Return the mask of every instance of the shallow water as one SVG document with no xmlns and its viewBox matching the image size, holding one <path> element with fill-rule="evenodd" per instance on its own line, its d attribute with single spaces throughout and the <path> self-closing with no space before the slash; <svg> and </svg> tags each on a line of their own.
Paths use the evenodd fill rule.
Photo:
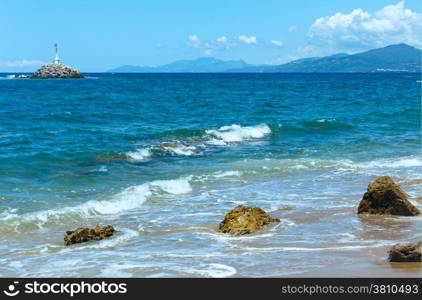
<svg viewBox="0 0 422 300">
<path fill-rule="evenodd" d="M 80 80 L 36 80 L 14 79 L 0 80 L 0 271 L 1 276 L 217 277 L 318 276 L 420 276 L 420 268 L 401 267 L 387 263 L 387 250 L 395 243 L 422 240 L 421 217 L 356 216 L 357 206 L 369 182 L 381 175 L 391 175 L 411 197 L 420 196 L 422 163 L 420 152 L 420 76 L 416 74 L 216 74 L 92 74 L 89 78 Z M 225 213 L 239 204 L 259 206 L 282 221 L 254 235 L 233 238 L 216 231 Z M 118 232 L 108 240 L 63 247 L 63 232 L 81 226 L 97 225 L 114 225 Z M 421 202 L 415 198 L 412 202 L 421 210 Z"/>
</svg>

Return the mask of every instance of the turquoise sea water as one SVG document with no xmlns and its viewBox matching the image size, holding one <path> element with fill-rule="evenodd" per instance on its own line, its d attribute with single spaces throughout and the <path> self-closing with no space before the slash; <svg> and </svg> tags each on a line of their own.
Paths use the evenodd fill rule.
<svg viewBox="0 0 422 300">
<path fill-rule="evenodd" d="M 386 250 L 394 243 L 421 240 L 421 218 L 385 217 L 360 217 L 356 215 L 357 206 L 369 182 L 381 175 L 390 175 L 413 197 L 420 196 L 422 163 L 420 151 L 421 135 L 421 91 L 420 74 L 89 74 L 86 80 L 46 80 L 8 79 L 0 73 L 0 152 L 0 276 L 122 276 L 151 277 L 242 276 L 306 276 L 334 268 L 363 265 L 355 275 L 413 276 L 386 263 Z M 239 204 L 258 206 L 282 219 L 281 223 L 249 237 L 233 238 L 215 232 L 225 213 Z M 81 226 L 97 225 L 115 225 L 118 232 L 109 240 L 63 247 L 63 232 Z M 346 275 L 337 270 L 332 275 Z M 411 201 L 420 208 L 420 202 Z"/>
</svg>

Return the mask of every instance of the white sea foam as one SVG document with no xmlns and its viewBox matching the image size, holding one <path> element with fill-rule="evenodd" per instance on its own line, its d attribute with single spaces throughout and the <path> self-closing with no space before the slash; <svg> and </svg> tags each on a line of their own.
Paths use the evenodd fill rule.
<svg viewBox="0 0 422 300">
<path fill-rule="evenodd" d="M 271 130 L 266 124 L 261 124 L 254 126 L 242 126 L 235 124 L 228 126 L 223 126 L 216 130 L 214 129 L 206 130 L 206 135 L 204 136 L 207 140 L 203 143 L 210 145 L 219 145 L 223 146 L 232 143 L 237 143 L 250 140 L 260 139 L 272 133 Z M 169 154 L 180 156 L 189 156 L 198 155 L 200 152 L 198 148 L 205 147 L 205 144 L 187 144 L 182 141 L 178 141 L 174 142 L 165 142 L 161 143 L 161 147 Z M 146 161 L 152 156 L 151 148 L 140 148 L 135 151 L 131 151 L 126 153 L 129 161 L 135 162 Z"/>
<path fill-rule="evenodd" d="M 163 143 L 163 145 L 162 147 L 167 151 L 171 153 L 176 155 L 187 156 L 191 156 L 197 153 L 198 151 L 196 147 L 191 145 L 186 145 L 179 143 L 174 143 L 176 144 L 170 143 Z"/>
<path fill-rule="evenodd" d="M 383 242 L 375 244 L 369 245 L 352 245 L 346 246 L 324 247 L 282 247 L 284 246 L 276 247 L 261 247 L 263 248 L 255 247 L 243 247 L 242 250 L 247 250 L 246 255 L 251 255 L 251 252 L 278 252 L 278 251 L 282 252 L 286 251 L 299 252 L 303 252 L 326 251 L 351 251 L 359 249 L 374 248 L 380 248 L 387 245 L 392 244 L 389 242 L 381 243 Z"/>
<path fill-rule="evenodd" d="M 378 159 L 370 161 L 362 162 L 358 162 L 346 159 L 336 160 L 307 159 L 274 161 L 273 165 L 280 165 L 281 162 L 284 167 L 295 169 L 320 168 L 336 168 L 337 170 L 344 171 L 370 170 L 373 169 L 396 169 L 403 168 L 422 167 L 422 160 L 420 157 L 412 156 L 408 156 L 406 157 L 393 158 L 385 159 Z M 273 167 L 275 170 L 278 167 Z"/>
<path fill-rule="evenodd" d="M 219 253 L 211 253 L 193 254 L 177 254 L 169 253 L 165 253 L 161 255 L 166 258 L 202 258 L 221 257 L 225 257 L 226 255 L 227 254 Z"/>
<path fill-rule="evenodd" d="M 224 178 L 229 177 L 239 177 L 243 175 L 243 172 L 235 170 L 230 170 L 232 171 L 218 171 L 214 173 L 196 176 L 194 178 L 195 181 L 205 182 L 206 181 Z"/>
<path fill-rule="evenodd" d="M 322 160 L 312 160 L 307 163 L 311 166 L 316 166 L 335 167 L 339 170 L 345 170 L 343 171 L 352 170 L 360 170 L 383 169 L 396 169 L 403 168 L 422 167 L 422 160 L 420 157 L 412 156 L 407 156 L 407 157 L 384 159 L 379 159 L 371 161 L 363 162 L 355 162 L 351 160 L 337 160 L 339 161 L 331 160 L 324 161 Z"/>
<path fill-rule="evenodd" d="M 261 124 L 254 126 L 245 126 L 243 127 L 234 123 L 233 125 L 220 127 L 218 130 L 206 130 L 206 133 L 214 138 L 207 142 L 210 144 L 223 145 L 229 143 L 233 143 L 240 142 L 253 139 L 259 139 L 271 134 L 271 129 L 265 124 Z"/>
<path fill-rule="evenodd" d="M 184 178 L 169 180 L 159 180 L 146 183 L 139 185 L 129 187 L 120 192 L 108 200 L 92 200 L 78 205 L 24 214 L 20 215 L 13 211 L 5 211 L 0 214 L 0 226 L 11 226 L 15 228 L 24 223 L 30 223 L 40 228 L 50 222 L 58 222 L 62 223 L 64 217 L 72 219 L 76 216 L 85 217 L 96 215 L 105 215 L 116 214 L 141 207 L 152 195 L 159 195 L 163 193 L 172 194 L 181 194 L 190 192 L 192 189 L 189 182 L 190 177 Z M 16 228 L 15 231 L 20 232 Z"/>
<path fill-rule="evenodd" d="M 148 160 L 151 156 L 151 150 L 147 148 L 140 148 L 135 151 L 127 152 L 126 155 L 128 156 L 129 160 L 129 161 L 138 162 Z"/>
<path fill-rule="evenodd" d="M 237 272 L 235 268 L 227 265 L 215 263 L 212 263 L 208 265 L 199 265 L 200 269 L 198 269 L 194 270 L 194 272 L 202 276 L 216 278 L 223 278 L 232 276 L 236 274 Z"/>
<path fill-rule="evenodd" d="M 102 265 L 101 268 L 100 273 L 100 277 L 112 277 L 125 278 L 133 276 L 133 270 L 140 270 L 150 268 L 152 268 L 157 267 L 151 264 L 141 264 L 132 262 L 128 263 L 122 262 L 124 261 L 120 261 L 116 263 L 111 263 Z"/>
<path fill-rule="evenodd" d="M 200 237 L 200 238 L 205 237 L 205 239 L 209 239 L 210 237 L 216 241 L 225 242 L 236 241 L 249 240 L 253 240 L 271 237 L 275 235 L 277 233 L 273 231 L 272 232 L 271 228 L 267 228 L 267 231 L 262 232 L 262 231 L 256 234 L 251 235 L 233 236 L 230 235 L 217 232 L 196 232 L 195 234 Z M 278 226 L 280 225 L 276 225 L 274 226 Z"/>
<path fill-rule="evenodd" d="M 6 75 L 3 77 L 4 76 L 0 77 L 0 79 L 8 80 L 6 79 L 17 79 L 17 76 L 12 74 L 13 75 Z"/>
<path fill-rule="evenodd" d="M 415 156 L 403 156 L 405 157 L 390 158 L 386 159 L 382 158 L 369 161 L 356 161 L 348 159 L 324 159 L 312 158 L 290 159 L 247 159 L 249 160 L 235 162 L 230 165 L 234 168 L 241 169 L 243 171 L 226 171 L 230 173 L 223 172 L 207 175 L 199 176 L 203 181 L 214 178 L 232 176 L 230 175 L 241 177 L 244 173 L 249 174 L 265 172 L 287 172 L 289 171 L 302 172 L 309 169 L 332 169 L 338 172 L 359 172 L 367 174 L 378 173 L 382 170 L 396 170 L 418 168 L 422 167 L 422 158 Z M 327 176 L 333 176 L 330 172 Z M 418 172 L 416 169 L 411 172 Z M 242 174 L 236 174 L 236 172 L 240 172 Z"/>
<path fill-rule="evenodd" d="M 125 242 L 130 240 L 138 236 L 139 234 L 138 232 L 127 228 L 119 229 L 118 228 L 118 232 L 112 236 L 106 239 L 94 243 L 90 243 L 78 244 L 74 246 L 65 248 L 60 252 L 65 252 L 79 250 L 106 248 L 109 248 L 117 246 L 123 246 Z"/>
<path fill-rule="evenodd" d="M 235 268 L 227 265 L 216 263 L 211 263 L 209 264 L 201 264 L 194 268 L 189 267 L 185 267 L 182 265 L 173 266 L 178 268 L 173 269 L 171 265 L 164 267 L 172 270 L 189 274 L 196 276 L 204 277 L 221 278 L 232 276 L 236 274 L 237 272 Z M 126 277 L 130 277 L 133 273 L 134 269 L 137 270 L 148 269 L 156 269 L 157 265 L 152 264 L 148 264 L 128 263 L 121 262 L 117 263 L 112 263 L 106 266 L 101 272 L 101 276 Z M 156 273 L 151 276 L 156 277 L 161 277 L 166 273 Z M 165 257 L 172 257 L 170 254 Z"/>
<path fill-rule="evenodd" d="M 163 191 L 170 194 L 183 194 L 192 191 L 192 188 L 189 182 L 191 179 L 190 175 L 189 177 L 176 179 L 174 180 L 158 180 L 150 183 L 150 186 L 155 187 L 157 187 Z"/>
<path fill-rule="evenodd" d="M 98 172 L 108 172 L 108 170 L 106 166 L 101 166 L 98 170 Z"/>
<path fill-rule="evenodd" d="M 4 218 L 0 219 L 1 224 L 7 220 L 7 225 L 16 227 L 22 224 L 31 223 L 41 228 L 49 222 L 59 222 L 64 218 L 71 218 L 75 216 L 86 217 L 93 215 L 114 214 L 140 207 L 152 194 L 148 184 L 144 184 L 138 186 L 130 187 L 117 194 L 110 200 L 106 200 L 100 201 L 96 200 L 92 200 L 78 205 L 23 214 L 24 215 L 10 214 Z"/>
<path fill-rule="evenodd" d="M 240 177 L 242 174 L 242 172 L 238 171 L 220 171 L 213 174 L 211 175 L 215 178 L 233 177 Z"/>
<path fill-rule="evenodd" d="M 316 120 L 316 122 L 321 123 L 329 122 L 333 122 L 337 120 L 333 118 L 334 119 L 322 119 Z"/>
<path fill-rule="evenodd" d="M 397 159 L 385 159 L 377 160 L 370 162 L 366 164 L 358 164 L 359 167 L 370 168 L 385 168 L 383 167 L 390 168 L 412 167 L 417 167 L 422 166 L 422 159 L 417 157 L 411 156 L 407 157 L 405 157 Z"/>
<path fill-rule="evenodd" d="M 13 217 L 17 211 L 17 209 L 16 208 L 12 208 L 6 207 L 6 209 L 2 212 L 0 214 L 0 220 L 7 220 L 11 218 L 13 218 Z"/>
</svg>

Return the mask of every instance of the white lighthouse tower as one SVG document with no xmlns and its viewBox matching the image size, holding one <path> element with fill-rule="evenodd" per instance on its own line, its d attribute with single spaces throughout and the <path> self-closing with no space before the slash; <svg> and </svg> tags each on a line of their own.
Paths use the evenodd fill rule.
<svg viewBox="0 0 422 300">
<path fill-rule="evenodd" d="M 54 64 L 60 64 L 60 59 L 58 53 L 58 45 L 56 42 L 54 45 L 55 49 L 55 53 Z"/>
<path fill-rule="evenodd" d="M 32 74 L 29 78 L 43 79 L 50 78 L 84 78 L 84 76 L 77 70 L 71 67 L 61 63 L 58 52 L 58 44 L 56 43 L 53 45 L 55 49 L 55 54 L 53 62 L 46 64 L 39 68 L 36 72 Z"/>
</svg>

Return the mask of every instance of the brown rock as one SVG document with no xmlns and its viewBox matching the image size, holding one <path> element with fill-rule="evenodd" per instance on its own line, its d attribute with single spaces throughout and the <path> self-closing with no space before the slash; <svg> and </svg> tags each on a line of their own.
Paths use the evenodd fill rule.
<svg viewBox="0 0 422 300">
<path fill-rule="evenodd" d="M 273 218 L 269 216 L 266 212 L 259 208 L 255 207 L 247 207 L 240 205 L 226 214 L 224 219 L 219 225 L 219 231 L 224 233 L 228 233 L 235 236 L 253 233 L 258 230 L 262 228 L 266 225 L 272 222 L 280 222 L 279 218 Z"/>
<path fill-rule="evenodd" d="M 358 208 L 358 214 L 364 213 L 375 214 L 395 215 L 410 216 L 414 216 L 419 214 L 419 210 L 415 207 L 407 200 L 408 196 L 389 176 L 378 177 L 377 180 L 369 184 L 368 188 L 361 201 Z"/>
<path fill-rule="evenodd" d="M 405 245 L 398 244 L 393 246 L 389 251 L 389 261 L 392 262 L 421 262 L 421 252 L 422 242 L 417 243 Z"/>
<path fill-rule="evenodd" d="M 175 143 L 164 142 L 163 144 L 162 142 L 162 147 L 167 148 L 175 148 L 179 147 L 179 145 Z"/>
<path fill-rule="evenodd" d="M 102 228 L 98 225 L 94 228 L 78 228 L 74 231 L 67 231 L 64 236 L 64 243 L 66 246 L 78 243 L 86 242 L 92 240 L 101 240 L 112 235 L 115 230 L 111 225 L 106 226 Z"/>
</svg>

